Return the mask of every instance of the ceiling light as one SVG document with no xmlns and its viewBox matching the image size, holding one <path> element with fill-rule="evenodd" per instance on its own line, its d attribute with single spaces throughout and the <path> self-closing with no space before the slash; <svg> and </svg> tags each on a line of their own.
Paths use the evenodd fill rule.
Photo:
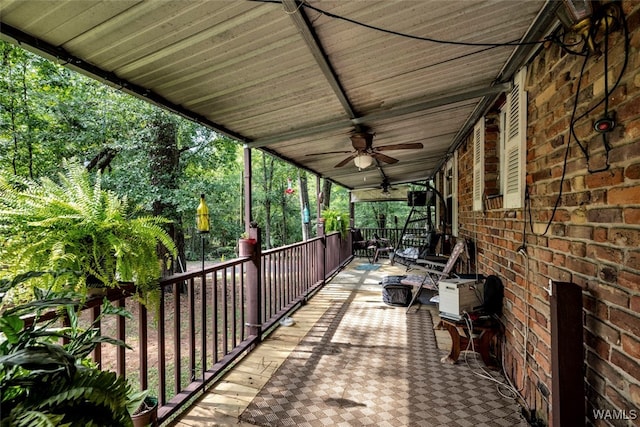
<svg viewBox="0 0 640 427">
<path fill-rule="evenodd" d="M 359 154 L 361 155 L 357 155 L 354 159 L 354 164 L 360 169 L 364 169 L 370 166 L 373 162 L 373 158 L 371 155 L 367 154 Z"/>
</svg>

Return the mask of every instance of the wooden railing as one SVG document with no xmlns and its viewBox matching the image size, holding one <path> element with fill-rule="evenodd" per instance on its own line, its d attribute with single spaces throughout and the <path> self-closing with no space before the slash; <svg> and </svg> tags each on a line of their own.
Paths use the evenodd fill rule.
<svg viewBox="0 0 640 427">
<path fill-rule="evenodd" d="M 392 247 L 395 247 L 402 237 L 403 228 L 359 228 L 364 241 L 373 240 L 376 235 L 381 238 L 387 239 Z M 404 232 L 407 234 L 424 234 L 424 229 L 417 229 L 409 228 Z M 361 256 L 367 256 L 366 250 L 360 249 L 354 251 L 354 255 Z"/>
<path fill-rule="evenodd" d="M 167 421 L 193 398 L 199 395 L 224 373 L 226 369 L 270 332 L 279 320 L 323 285 L 326 279 L 337 272 L 352 257 L 350 236 L 343 238 L 336 233 L 292 245 L 257 253 L 253 256 L 234 259 L 201 270 L 174 275 L 163 280 L 160 285 L 163 290 L 158 307 L 148 308 L 134 301 L 130 294 L 112 290 L 108 296 L 119 306 L 128 308 L 135 316 L 132 320 L 121 318 L 112 323 L 104 322 L 101 326 L 105 335 L 113 336 L 126 342 L 133 350 L 104 345 L 94 351 L 94 359 L 104 369 L 111 369 L 129 378 L 133 385 L 157 395 L 159 403 L 158 417 L 160 422 Z M 87 322 L 98 316 L 100 307 L 96 305 L 87 311 Z"/>
</svg>

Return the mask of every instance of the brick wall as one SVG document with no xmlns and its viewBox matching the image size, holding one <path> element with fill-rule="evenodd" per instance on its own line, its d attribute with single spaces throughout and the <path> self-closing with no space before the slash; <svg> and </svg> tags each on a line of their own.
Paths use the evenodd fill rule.
<svg viewBox="0 0 640 427">
<path fill-rule="evenodd" d="M 459 234 L 476 241 L 479 271 L 486 274 L 497 274 L 505 283 L 505 310 L 506 338 L 505 369 L 526 400 L 532 415 L 544 424 L 551 422 L 551 334 L 549 297 L 545 289 L 549 280 L 572 282 L 582 287 L 584 308 L 585 373 L 588 423 L 595 425 L 624 425 L 640 421 L 594 420 L 593 409 L 640 410 L 640 54 L 640 3 L 624 1 L 623 6 L 630 33 L 629 63 L 619 85 L 609 98 L 609 109 L 615 111 L 617 126 L 608 138 L 611 146 L 607 171 L 589 172 L 607 166 L 607 156 L 600 136 L 593 131 L 593 121 L 603 114 L 603 105 L 596 105 L 604 96 L 603 58 L 589 59 L 583 74 L 577 114 L 593 109 L 585 118 L 576 123 L 575 132 L 589 152 L 590 161 L 574 141 L 570 144 L 565 168 L 564 162 L 569 136 L 569 124 L 583 59 L 567 53 L 555 44 L 540 51 L 528 65 L 527 185 L 530 193 L 534 235 L 526 230 L 528 260 L 516 252 L 523 242 L 524 209 L 503 210 L 500 197 L 489 198 L 483 213 L 472 211 L 472 148 L 470 138 L 459 147 L 459 181 L 458 190 Z M 485 118 L 486 195 L 500 193 L 497 178 L 499 121 L 494 113 Z M 611 38 L 608 75 L 610 86 L 621 71 L 624 58 L 623 32 L 618 31 Z M 565 174 L 560 203 L 546 234 L 547 225 L 560 190 L 563 169 Z"/>
</svg>

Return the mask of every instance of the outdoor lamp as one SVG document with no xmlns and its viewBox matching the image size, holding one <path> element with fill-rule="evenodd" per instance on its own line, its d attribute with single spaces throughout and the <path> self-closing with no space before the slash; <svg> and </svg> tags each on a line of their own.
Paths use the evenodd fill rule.
<svg viewBox="0 0 640 427">
<path fill-rule="evenodd" d="M 598 55 L 601 53 L 598 45 L 595 40 L 598 33 L 602 31 L 611 31 L 615 30 L 616 25 L 619 20 L 620 13 L 618 7 L 615 3 L 608 3 L 602 4 L 588 0 L 563 0 L 564 8 L 558 10 L 558 16 L 565 26 L 576 33 L 580 34 L 587 45 L 591 53 Z"/>
<path fill-rule="evenodd" d="M 367 154 L 358 154 L 354 159 L 354 164 L 360 169 L 364 169 L 370 166 L 373 162 L 373 158 L 371 155 Z"/>
<path fill-rule="evenodd" d="M 201 194 L 200 198 L 200 202 L 197 208 L 196 213 L 196 223 L 197 229 L 199 233 L 209 233 L 210 229 L 210 217 L 208 207 L 205 201 L 205 195 Z"/>
</svg>

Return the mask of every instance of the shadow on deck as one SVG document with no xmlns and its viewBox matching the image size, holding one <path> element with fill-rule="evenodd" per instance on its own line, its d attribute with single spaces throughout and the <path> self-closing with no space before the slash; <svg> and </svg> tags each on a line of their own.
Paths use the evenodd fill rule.
<svg viewBox="0 0 640 427">
<path fill-rule="evenodd" d="M 382 303 L 380 280 L 385 275 L 404 274 L 404 268 L 390 266 L 385 259 L 378 268 L 371 269 L 365 259 L 356 258 L 305 305 L 292 314 L 295 324 L 288 327 L 281 326 L 254 350 L 241 360 L 221 379 L 170 425 L 180 426 L 245 425 L 361 425 L 392 426 L 412 425 L 429 426 L 527 426 L 515 401 L 506 397 L 498 389 L 495 382 L 480 376 L 490 374 L 501 382 L 505 379 L 496 371 L 481 371 L 484 367 L 474 353 L 469 352 L 454 365 L 442 364 L 439 359 L 451 349 L 447 331 L 433 330 L 439 319 L 436 306 L 417 305 L 407 313 L 405 308 L 388 306 Z"/>
</svg>

